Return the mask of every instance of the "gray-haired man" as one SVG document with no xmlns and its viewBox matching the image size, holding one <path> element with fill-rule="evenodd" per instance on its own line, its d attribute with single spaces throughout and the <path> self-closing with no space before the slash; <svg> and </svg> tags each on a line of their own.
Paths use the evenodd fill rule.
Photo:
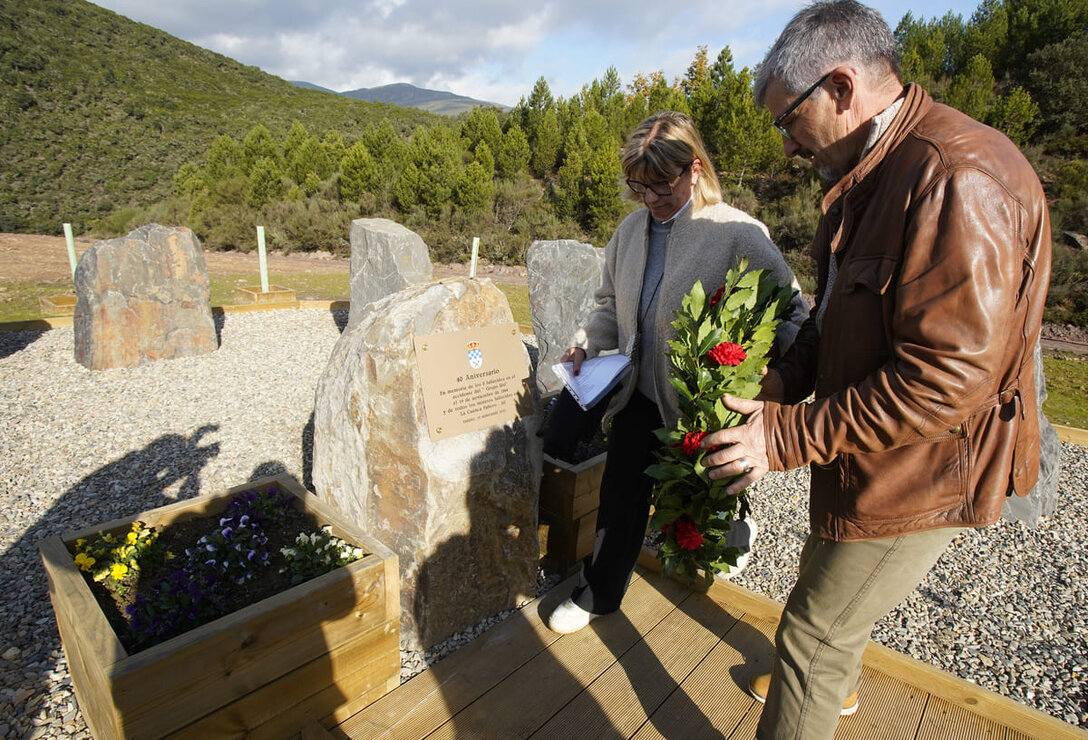
<svg viewBox="0 0 1088 740">
<path fill-rule="evenodd" d="M 856 709 L 863 651 L 875 623 L 915 589 L 962 527 L 981 527 L 997 521 L 1007 495 L 1029 493 L 1038 476 L 1039 435 L 1033 365 L 1050 269 L 1050 228 L 1043 191 L 1031 166 L 1004 135 L 930 99 L 918 86 L 900 84 L 894 36 L 878 12 L 850 0 L 815 3 L 796 14 L 771 49 L 757 76 L 755 94 L 774 117 L 787 155 L 808 159 L 827 183 L 813 249 L 819 268 L 817 303 L 788 353 L 767 376 L 761 401 L 727 400 L 728 405 L 749 415 L 746 425 L 707 436 L 704 447 L 725 446 L 705 459 L 716 477 L 743 474 L 731 487 L 740 491 L 769 471 L 811 465 L 810 536 L 802 552 L 799 573 L 776 634 L 774 673 L 754 679 L 749 690 L 766 704 L 756 736 L 764 738 L 832 738 L 839 716 Z"/>
</svg>

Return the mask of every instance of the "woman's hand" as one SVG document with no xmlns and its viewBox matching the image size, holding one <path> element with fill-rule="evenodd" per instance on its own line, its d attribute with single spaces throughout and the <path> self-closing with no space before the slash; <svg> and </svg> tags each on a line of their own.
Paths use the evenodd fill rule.
<svg viewBox="0 0 1088 740">
<path fill-rule="evenodd" d="M 573 364 L 573 375 L 577 376 L 580 372 L 581 363 L 586 359 L 586 353 L 584 349 L 577 347 L 569 347 L 564 353 L 560 359 L 561 362 L 569 362 Z"/>
</svg>

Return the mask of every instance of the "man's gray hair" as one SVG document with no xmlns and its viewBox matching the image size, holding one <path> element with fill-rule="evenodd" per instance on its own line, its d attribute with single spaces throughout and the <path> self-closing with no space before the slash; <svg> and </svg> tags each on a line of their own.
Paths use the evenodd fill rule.
<svg viewBox="0 0 1088 740">
<path fill-rule="evenodd" d="M 772 79 L 778 79 L 789 94 L 799 94 L 816 81 L 821 75 L 842 64 L 850 64 L 877 80 L 890 75 L 899 76 L 899 62 L 894 35 L 879 12 L 852 0 L 820 0 L 798 12 L 788 24 L 768 53 L 757 72 L 753 94 L 757 105 L 764 105 L 767 86 Z"/>
</svg>

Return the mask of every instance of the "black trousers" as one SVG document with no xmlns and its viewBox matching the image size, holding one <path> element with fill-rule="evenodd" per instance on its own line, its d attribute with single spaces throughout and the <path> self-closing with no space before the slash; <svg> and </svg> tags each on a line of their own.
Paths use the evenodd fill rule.
<svg viewBox="0 0 1088 740">
<path fill-rule="evenodd" d="M 649 515 L 650 495 L 655 481 L 644 473 L 645 469 L 656 462 L 655 451 L 661 446 L 653 432 L 664 425 L 656 403 L 636 391 L 627 405 L 613 418 L 608 441 L 608 452 L 601 484 L 593 554 L 584 560 L 579 584 L 572 594 L 573 601 L 582 608 L 597 614 L 606 614 L 619 609 L 642 547 Z"/>
</svg>

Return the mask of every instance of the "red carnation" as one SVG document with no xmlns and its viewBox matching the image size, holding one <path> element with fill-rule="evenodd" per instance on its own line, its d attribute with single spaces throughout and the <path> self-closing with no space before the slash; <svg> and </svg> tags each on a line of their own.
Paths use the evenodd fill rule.
<svg viewBox="0 0 1088 740">
<path fill-rule="evenodd" d="M 681 445 L 685 454 L 689 457 L 695 456 L 699 451 L 702 440 L 709 432 L 704 431 L 690 432 L 685 434 Z"/>
<path fill-rule="evenodd" d="M 747 358 L 745 351 L 740 345 L 728 342 L 724 342 L 708 350 L 707 354 L 720 365 L 737 366 Z"/>
<path fill-rule="evenodd" d="M 710 304 L 713 306 L 719 303 L 725 292 L 726 286 L 722 285 L 717 291 L 710 300 Z"/>
<path fill-rule="evenodd" d="M 693 521 L 687 516 L 676 521 L 676 540 L 679 547 L 685 550 L 696 550 L 700 548 L 703 542 L 703 537 L 698 531 Z"/>
</svg>

